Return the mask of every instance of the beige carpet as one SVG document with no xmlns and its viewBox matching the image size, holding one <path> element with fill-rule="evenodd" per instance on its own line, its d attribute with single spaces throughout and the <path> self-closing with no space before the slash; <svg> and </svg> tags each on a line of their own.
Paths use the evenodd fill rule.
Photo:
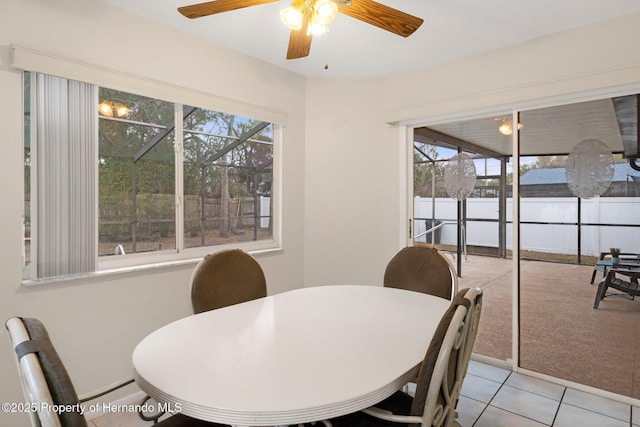
<svg viewBox="0 0 640 427">
<path fill-rule="evenodd" d="M 640 325 L 640 298 L 634 301 L 619 297 L 609 297 L 601 302 L 599 309 L 592 309 L 598 281 L 601 277 L 600 272 L 594 285 L 589 284 L 593 267 L 530 261 L 521 261 L 521 310 L 520 367 L 631 397 L 640 398 L 640 336 L 636 331 Z M 467 260 L 463 260 L 460 287 L 480 286 L 484 292 L 484 306 L 475 348 L 476 353 L 504 360 L 511 358 L 512 316 L 512 261 L 489 257 L 469 256 Z"/>
</svg>

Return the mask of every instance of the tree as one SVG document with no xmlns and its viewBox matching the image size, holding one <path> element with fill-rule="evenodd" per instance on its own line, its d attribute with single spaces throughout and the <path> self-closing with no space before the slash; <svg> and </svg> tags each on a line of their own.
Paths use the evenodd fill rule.
<svg viewBox="0 0 640 427">
<path fill-rule="evenodd" d="M 444 161 L 438 160 L 439 156 L 437 147 L 433 145 L 415 142 L 413 155 L 414 159 L 414 196 L 427 197 L 441 197 L 446 196 L 446 191 L 444 187 Z"/>
<path fill-rule="evenodd" d="M 175 105 L 171 103 L 100 87 L 100 99 L 123 104 L 129 109 L 123 117 L 105 117 L 100 122 L 99 177 L 101 217 L 113 223 L 132 223 L 131 239 L 135 242 L 139 219 L 143 213 L 162 228 L 174 218 L 175 190 Z M 183 189 L 185 196 L 185 229 L 193 236 L 200 235 L 202 246 L 208 230 L 217 228 L 222 238 L 236 232 L 236 224 L 229 220 L 236 215 L 232 206 L 232 199 L 257 195 L 259 191 L 271 194 L 271 168 L 264 165 L 270 165 L 272 156 L 273 128 L 269 126 L 228 152 L 226 148 L 235 143 L 239 137 L 262 122 L 215 111 L 185 106 L 183 126 Z M 220 201 L 220 213 L 211 211 L 215 201 Z M 270 143 L 260 144 L 255 140 Z"/>
</svg>

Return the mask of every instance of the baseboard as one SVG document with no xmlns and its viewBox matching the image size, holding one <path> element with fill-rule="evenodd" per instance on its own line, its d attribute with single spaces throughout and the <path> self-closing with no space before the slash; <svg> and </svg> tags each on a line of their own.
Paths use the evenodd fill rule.
<svg viewBox="0 0 640 427">
<path fill-rule="evenodd" d="M 471 359 L 472 360 L 483 363 L 489 365 L 505 369 L 512 371 L 513 369 L 513 363 L 511 359 L 503 360 L 479 354 L 473 353 L 472 352 Z"/>
</svg>

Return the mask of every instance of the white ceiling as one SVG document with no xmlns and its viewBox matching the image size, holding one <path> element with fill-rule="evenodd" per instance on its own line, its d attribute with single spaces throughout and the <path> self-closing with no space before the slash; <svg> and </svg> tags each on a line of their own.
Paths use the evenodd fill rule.
<svg viewBox="0 0 640 427">
<path fill-rule="evenodd" d="M 618 16 L 640 11 L 640 0 L 377 0 L 381 3 L 424 19 L 423 25 L 411 36 L 406 39 L 341 14 L 330 27 L 330 33 L 314 37 L 309 57 L 293 60 L 285 60 L 290 30 L 280 21 L 279 12 L 289 4 L 291 0 L 285 0 L 191 20 L 177 13 L 177 7 L 201 2 L 184 0 L 102 0 L 107 3 L 179 29 L 302 75 L 316 77 L 380 77 L 416 69 Z"/>
</svg>

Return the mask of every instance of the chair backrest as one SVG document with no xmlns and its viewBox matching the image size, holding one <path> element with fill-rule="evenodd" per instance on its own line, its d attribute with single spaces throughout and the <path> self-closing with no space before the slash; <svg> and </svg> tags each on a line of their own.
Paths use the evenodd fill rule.
<svg viewBox="0 0 640 427">
<path fill-rule="evenodd" d="M 416 291 L 438 296 L 452 300 L 457 291 L 458 285 L 458 278 L 454 267 L 450 260 L 433 247 L 421 246 L 410 246 L 402 249 L 390 260 L 386 268 L 383 282 L 384 286 Z"/>
<path fill-rule="evenodd" d="M 191 298 L 194 314 L 239 303 L 267 296 L 266 281 L 263 271 L 258 262 L 250 255 L 239 249 L 225 250 L 208 255 L 197 265 L 191 276 Z"/>
<path fill-rule="evenodd" d="M 467 333 L 464 352 L 462 361 L 462 379 L 463 379 L 466 374 L 473 350 L 478 330 L 483 300 L 483 291 L 479 288 L 470 288 L 465 295 L 465 297 L 470 303 L 465 320 Z M 458 384 L 462 387 L 462 381 Z"/>
<path fill-rule="evenodd" d="M 28 318 L 12 317 L 5 323 L 14 348 L 24 394 L 27 403 L 32 404 L 37 413 L 30 412 L 32 426 L 37 427 L 87 427 L 87 423 L 81 412 L 77 394 L 69 376 L 49 337 L 45 328 L 39 320 Z M 66 409 L 57 413 L 51 409 L 63 407 Z"/>
<path fill-rule="evenodd" d="M 450 306 L 443 316 L 431 341 L 424 360 L 422 364 L 416 385 L 416 390 L 410 414 L 422 418 L 422 426 L 452 426 L 456 416 L 455 410 L 475 339 L 482 303 L 482 291 L 477 288 L 460 290 L 455 296 Z"/>
</svg>

